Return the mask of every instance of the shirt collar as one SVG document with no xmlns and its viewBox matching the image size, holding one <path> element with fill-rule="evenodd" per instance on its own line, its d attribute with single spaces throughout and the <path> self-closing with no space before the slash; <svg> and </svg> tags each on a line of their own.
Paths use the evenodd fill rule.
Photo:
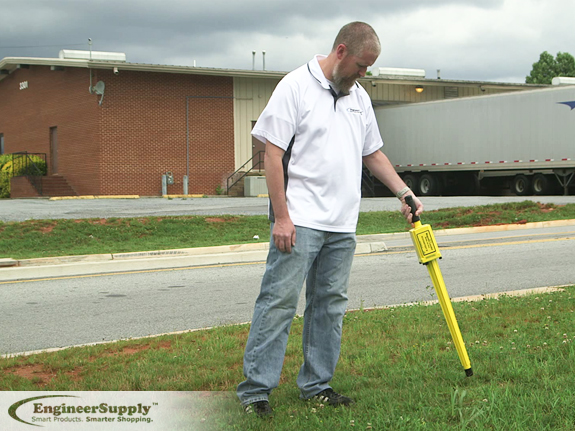
<svg viewBox="0 0 575 431">
<path fill-rule="evenodd" d="M 319 64 L 319 60 L 325 59 L 327 56 L 319 54 L 314 56 L 314 57 L 308 64 L 308 69 L 310 73 L 320 84 L 325 90 L 330 90 L 330 84 L 323 72 Z M 350 92 L 355 91 L 357 85 L 360 85 L 356 82 L 350 90 Z"/>
</svg>

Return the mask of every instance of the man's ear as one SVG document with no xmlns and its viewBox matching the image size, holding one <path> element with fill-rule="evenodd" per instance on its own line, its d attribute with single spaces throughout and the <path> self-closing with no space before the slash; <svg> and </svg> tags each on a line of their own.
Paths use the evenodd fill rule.
<svg viewBox="0 0 575 431">
<path fill-rule="evenodd" d="M 348 52 L 347 46 L 344 44 L 339 44 L 336 48 L 336 55 L 339 61 L 340 60 L 341 60 L 346 57 L 346 56 Z"/>
</svg>

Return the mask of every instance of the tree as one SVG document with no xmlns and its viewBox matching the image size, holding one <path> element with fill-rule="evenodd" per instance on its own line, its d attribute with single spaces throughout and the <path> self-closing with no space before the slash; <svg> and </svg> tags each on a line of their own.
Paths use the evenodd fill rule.
<svg viewBox="0 0 575 431">
<path fill-rule="evenodd" d="M 563 53 L 559 52 L 556 57 L 557 67 L 557 76 L 562 76 L 575 77 L 575 58 L 571 54 L 567 53 Z"/>
<path fill-rule="evenodd" d="M 530 75 L 526 77 L 526 83 L 533 84 L 552 84 L 552 78 L 559 76 L 575 77 L 575 59 L 571 54 L 559 52 L 555 58 L 545 50 L 540 56 L 539 61 L 534 63 Z"/>
</svg>

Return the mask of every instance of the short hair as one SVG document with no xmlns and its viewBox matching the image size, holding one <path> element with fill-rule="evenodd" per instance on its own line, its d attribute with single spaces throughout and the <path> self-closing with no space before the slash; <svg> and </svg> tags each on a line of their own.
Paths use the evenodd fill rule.
<svg viewBox="0 0 575 431">
<path fill-rule="evenodd" d="M 350 54 L 358 56 L 363 54 L 367 50 L 368 50 L 379 55 L 381 51 L 381 47 L 379 39 L 374 29 L 367 23 L 355 21 L 347 24 L 341 28 L 333 44 L 332 51 L 335 51 L 340 44 L 344 44 L 347 48 Z"/>
</svg>

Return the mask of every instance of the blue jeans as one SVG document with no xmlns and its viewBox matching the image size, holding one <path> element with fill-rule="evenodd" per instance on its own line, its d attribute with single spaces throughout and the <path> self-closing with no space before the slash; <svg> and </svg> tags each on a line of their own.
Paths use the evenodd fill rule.
<svg viewBox="0 0 575 431">
<path fill-rule="evenodd" d="M 296 226 L 296 244 L 291 253 L 282 253 L 276 248 L 272 237 L 260 293 L 256 301 L 253 318 L 244 356 L 244 375 L 246 380 L 238 386 L 237 394 L 243 405 L 267 399 L 272 390 L 278 386 L 286 349 L 289 332 L 296 310 L 303 283 L 306 278 L 306 303 L 303 333 L 303 362 L 297 380 L 302 398 L 307 399 L 330 387 L 328 383 L 334 374 L 340 351 L 343 318 L 347 304 L 347 288 L 356 242 L 355 233 L 330 233 Z"/>
</svg>

